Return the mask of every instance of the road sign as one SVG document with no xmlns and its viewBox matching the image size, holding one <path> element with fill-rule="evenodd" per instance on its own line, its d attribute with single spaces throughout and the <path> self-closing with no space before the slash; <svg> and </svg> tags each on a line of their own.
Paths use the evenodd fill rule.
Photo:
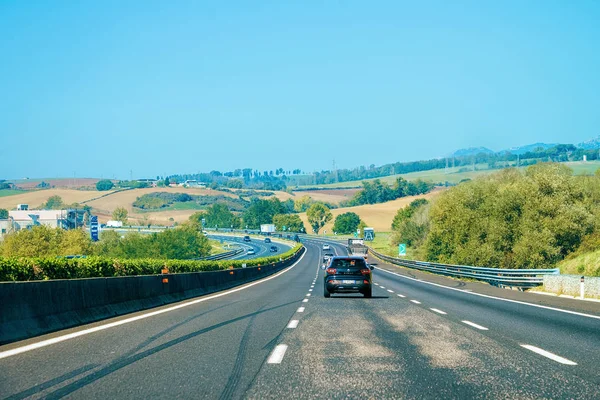
<svg viewBox="0 0 600 400">
<path fill-rule="evenodd" d="M 356 238 L 358 237 L 358 233 L 356 231 L 354 234 L 355 239 Z"/>
<path fill-rule="evenodd" d="M 96 216 L 91 216 L 90 221 L 90 232 L 91 240 L 94 241 L 98 241 L 99 239 L 99 230 L 98 217 Z"/>
<path fill-rule="evenodd" d="M 406 244 L 399 244 L 398 250 L 399 254 L 399 256 L 406 256 Z"/>
</svg>

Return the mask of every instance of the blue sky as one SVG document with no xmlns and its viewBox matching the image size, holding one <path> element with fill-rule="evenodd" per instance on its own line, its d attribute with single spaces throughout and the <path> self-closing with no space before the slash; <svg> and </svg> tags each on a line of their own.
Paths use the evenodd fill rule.
<svg viewBox="0 0 600 400">
<path fill-rule="evenodd" d="M 0 178 L 77 176 L 128 178 L 132 169 L 134 177 L 240 168 L 321 170 L 331 168 L 333 158 L 341 168 L 440 157 L 462 147 L 485 146 L 495 150 L 537 142 L 575 143 L 600 135 L 600 1 L 561 1 L 297 1 L 32 1 L 2 0 L 0 8 Z"/>
</svg>

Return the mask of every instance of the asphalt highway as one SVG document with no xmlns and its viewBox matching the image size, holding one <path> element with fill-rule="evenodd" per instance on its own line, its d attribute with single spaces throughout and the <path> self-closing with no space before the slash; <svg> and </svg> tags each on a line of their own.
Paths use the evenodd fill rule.
<svg viewBox="0 0 600 400">
<path fill-rule="evenodd" d="M 250 242 L 243 241 L 243 236 L 233 236 L 209 234 L 207 236 L 212 239 L 219 240 L 223 242 L 233 243 L 243 248 L 247 251 L 249 249 L 253 249 L 256 254 L 248 254 L 245 252 L 229 259 L 235 260 L 259 258 L 273 256 L 288 251 L 292 247 L 288 245 L 275 240 L 270 243 L 265 243 L 263 238 L 259 239 L 252 237 Z M 276 246 L 278 250 L 277 252 L 270 252 L 270 246 Z"/>
<path fill-rule="evenodd" d="M 374 271 L 375 285 L 372 300 L 352 294 L 324 298 L 321 264 L 321 242 L 306 240 L 307 252 L 295 265 L 269 278 L 232 290 L 161 308 L 162 314 L 148 315 L 156 309 L 135 314 L 140 318 L 123 324 L 131 315 L 0 347 L 0 398 L 113 398 L 302 399 L 345 398 L 376 399 L 555 398 L 598 399 L 600 391 L 600 307 L 578 311 L 572 304 L 564 309 L 540 299 L 527 303 L 526 298 L 503 298 L 506 290 L 478 292 L 479 288 L 441 277 L 430 278 L 379 262 Z M 334 244 L 333 253 L 346 254 L 343 246 Z M 90 332 L 76 337 L 64 336 L 78 332 Z"/>
</svg>

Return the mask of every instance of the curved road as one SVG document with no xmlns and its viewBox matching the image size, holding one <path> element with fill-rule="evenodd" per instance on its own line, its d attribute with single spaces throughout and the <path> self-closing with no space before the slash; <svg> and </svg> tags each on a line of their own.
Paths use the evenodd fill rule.
<svg viewBox="0 0 600 400">
<path fill-rule="evenodd" d="M 249 255 L 245 252 L 231 258 L 232 260 L 251 259 L 272 256 L 286 252 L 292 248 L 290 246 L 280 242 L 273 241 L 270 243 L 265 243 L 263 238 L 260 239 L 252 237 L 250 242 L 243 242 L 243 236 L 234 236 L 211 234 L 210 233 L 206 236 L 213 239 L 236 244 L 247 250 L 252 248 L 256 253 L 253 255 Z M 270 252 L 270 246 L 276 246 L 278 250 L 277 252 Z"/>
<path fill-rule="evenodd" d="M 565 300 L 515 292 L 423 274 L 379 263 L 374 271 L 374 298 L 368 300 L 359 295 L 335 295 L 328 300 L 322 297 L 321 241 L 305 240 L 307 251 L 295 265 L 269 278 L 236 289 L 161 308 L 170 311 L 150 316 L 145 310 L 136 321 L 119 325 L 127 316 L 0 347 L 0 398 L 197 398 L 220 399 L 241 398 L 264 399 L 297 398 L 444 398 L 564 398 L 595 399 L 600 391 L 600 304 L 564 301 L 562 309 L 552 302 Z M 92 327 L 104 327 L 76 338 L 64 335 Z M 342 245 L 332 245 L 337 255 L 346 253 Z M 24 348 L 35 343 L 38 348 Z"/>
</svg>

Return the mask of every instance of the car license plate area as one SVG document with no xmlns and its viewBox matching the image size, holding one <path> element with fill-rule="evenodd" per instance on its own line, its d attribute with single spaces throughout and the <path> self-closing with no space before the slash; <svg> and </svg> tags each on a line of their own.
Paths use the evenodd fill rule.
<svg viewBox="0 0 600 400">
<path fill-rule="evenodd" d="M 355 280 L 342 280 L 342 284 L 355 284 Z"/>
</svg>

